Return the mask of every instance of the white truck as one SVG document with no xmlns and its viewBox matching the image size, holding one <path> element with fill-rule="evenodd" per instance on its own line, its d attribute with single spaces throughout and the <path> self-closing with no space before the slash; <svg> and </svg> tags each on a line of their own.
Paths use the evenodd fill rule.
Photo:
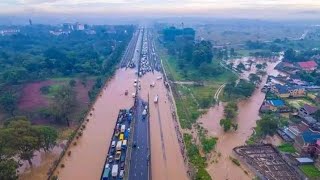
<svg viewBox="0 0 320 180">
<path fill-rule="evenodd" d="M 116 142 L 114 141 L 112 141 L 111 147 L 114 148 L 116 146 Z"/>
<path fill-rule="evenodd" d="M 114 164 L 112 167 L 112 173 L 111 171 L 112 177 L 117 177 L 118 173 L 118 164 Z"/>
<path fill-rule="evenodd" d="M 147 110 L 145 108 L 142 113 L 143 116 L 146 116 L 147 114 Z"/>
<path fill-rule="evenodd" d="M 157 94 L 154 98 L 154 103 L 158 103 L 159 96 Z"/>
<path fill-rule="evenodd" d="M 121 125 L 121 132 L 124 133 L 125 129 L 125 125 Z"/>
<path fill-rule="evenodd" d="M 118 141 L 116 147 L 117 152 L 119 150 L 121 150 L 122 142 L 123 141 Z"/>
</svg>

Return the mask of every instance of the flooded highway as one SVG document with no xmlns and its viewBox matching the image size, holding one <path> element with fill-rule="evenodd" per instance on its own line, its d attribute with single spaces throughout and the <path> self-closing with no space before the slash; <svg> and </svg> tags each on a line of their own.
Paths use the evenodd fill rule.
<svg viewBox="0 0 320 180">
<path fill-rule="evenodd" d="M 101 174 L 102 170 L 108 150 L 109 143 L 113 133 L 113 129 L 115 125 L 119 109 L 132 107 L 134 103 L 134 99 L 131 95 L 135 90 L 134 82 L 137 77 L 137 68 L 131 69 L 123 69 L 117 70 L 113 78 L 109 81 L 92 108 L 91 114 L 87 117 L 89 120 L 86 124 L 82 135 L 79 139 L 75 139 L 71 146 L 67 149 L 67 155 L 65 155 L 54 173 L 61 180 L 77 179 L 81 180 L 94 179 L 99 179 Z M 168 99 L 169 93 L 164 83 L 160 72 L 146 72 L 139 80 L 141 81 L 138 95 L 143 101 L 148 102 L 150 100 L 149 108 L 150 114 L 150 128 L 151 162 L 151 173 L 152 179 L 159 180 L 165 180 L 176 179 L 183 180 L 188 179 L 183 157 L 181 151 L 177 136 L 177 125 L 172 116 L 172 105 Z M 130 62 L 137 63 L 137 58 L 141 58 L 137 54 L 141 53 L 140 45 L 141 35 L 139 35 L 136 48 L 129 46 L 134 52 L 133 59 L 124 64 L 129 64 Z M 160 97 L 158 103 L 154 103 L 153 99 L 157 95 Z M 126 90 L 128 90 L 128 96 L 124 95 Z M 152 44 L 150 38 L 148 38 L 148 43 Z M 156 59 L 150 60 L 155 64 Z M 149 86 L 154 83 L 154 87 Z M 69 150 L 72 154 L 68 155 Z"/>
<path fill-rule="evenodd" d="M 167 180 L 176 179 L 183 180 L 188 179 L 184 162 L 183 157 L 181 153 L 176 131 L 175 126 L 175 122 L 172 117 L 172 112 L 168 97 L 169 95 L 167 90 L 162 79 L 158 80 L 156 78 L 163 75 L 158 72 L 153 73 L 148 73 L 141 78 L 141 82 L 142 86 L 141 91 L 141 97 L 144 99 L 148 99 L 149 94 L 150 106 L 150 119 L 151 161 L 152 180 Z M 154 103 L 154 98 L 157 94 L 159 97 L 158 103 Z M 156 82 L 154 87 L 150 87 L 150 83 Z"/>
<path fill-rule="evenodd" d="M 238 117 L 237 115 L 238 130 L 225 133 L 221 127 L 219 123 L 220 119 L 224 116 L 223 113 L 223 105 L 217 105 L 209 109 L 209 111 L 198 120 L 202 123 L 202 126 L 208 130 L 208 134 L 215 137 L 218 137 L 218 141 L 215 149 L 219 155 L 213 155 L 209 161 L 207 169 L 213 179 L 245 180 L 250 179 L 254 177 L 247 168 L 242 164 L 240 168 L 230 160 L 230 156 L 233 157 L 232 149 L 237 146 L 245 144 L 245 141 L 249 138 L 253 131 L 253 129 L 256 125 L 256 120 L 260 119 L 259 114 L 259 109 L 264 99 L 265 95 L 261 90 L 261 89 L 265 84 L 267 80 L 267 76 L 263 76 L 261 85 L 255 91 L 251 97 L 238 103 Z M 279 61 L 274 63 L 268 62 L 268 66 L 266 69 L 267 74 L 277 75 L 278 71 L 273 69 Z M 251 72 L 255 72 L 255 68 L 253 68 Z M 213 159 L 215 162 L 211 163 Z"/>
<path fill-rule="evenodd" d="M 109 81 L 99 97 L 93 107 L 92 116 L 89 115 L 89 121 L 86 126 L 82 136 L 77 140 L 75 140 L 76 144 L 69 147 L 68 151 L 71 151 L 71 156 L 65 155 L 59 166 L 55 171 L 55 175 L 58 175 L 60 180 L 81 179 L 85 180 L 90 179 L 99 179 L 101 175 L 103 165 L 106 157 L 110 139 L 111 139 L 119 110 L 125 108 L 130 108 L 134 103 L 134 99 L 130 96 L 125 96 L 125 90 L 128 90 L 130 95 L 136 89 L 131 85 L 135 78 L 135 72 L 132 70 L 119 69 L 113 78 Z M 62 168 L 62 163 L 64 167 Z"/>
</svg>

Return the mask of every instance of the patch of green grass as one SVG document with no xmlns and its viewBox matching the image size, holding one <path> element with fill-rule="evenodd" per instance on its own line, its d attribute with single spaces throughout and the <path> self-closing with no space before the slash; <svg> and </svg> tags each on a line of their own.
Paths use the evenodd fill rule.
<svg viewBox="0 0 320 180">
<path fill-rule="evenodd" d="M 290 143 L 285 143 L 281 144 L 281 145 L 277 147 L 279 151 L 291 153 L 295 153 L 296 151 L 292 144 Z"/>
<path fill-rule="evenodd" d="M 205 168 L 199 168 L 196 174 L 196 175 L 195 179 L 198 180 L 211 180 L 211 176 L 209 174 L 206 170 Z"/>
<path fill-rule="evenodd" d="M 245 49 L 240 49 L 235 52 L 241 57 L 246 57 L 250 56 L 251 53 L 262 52 L 266 52 L 266 50 L 258 49 L 251 49 L 253 50 Z"/>
<path fill-rule="evenodd" d="M 205 158 L 201 156 L 198 148 L 197 145 L 192 142 L 192 136 L 189 134 L 184 134 L 184 140 L 187 152 L 187 154 L 191 163 L 197 168 L 205 168 L 207 164 Z"/>
<path fill-rule="evenodd" d="M 301 165 L 300 168 L 303 172 L 305 174 L 309 177 L 312 178 L 319 178 L 320 176 L 320 171 L 313 165 Z"/>
<path fill-rule="evenodd" d="M 53 97 L 55 93 L 56 92 L 60 89 L 58 88 L 61 88 L 62 84 L 54 84 L 49 86 L 49 91 L 47 95 L 45 96 L 52 97 Z"/>
<path fill-rule="evenodd" d="M 301 108 L 304 104 L 314 105 L 314 103 L 309 100 L 305 98 L 300 98 L 298 99 L 288 99 L 286 100 L 289 105 L 297 109 Z"/>
<path fill-rule="evenodd" d="M 177 92 L 181 95 L 178 97 L 176 97 L 176 100 L 177 112 L 179 116 L 180 123 L 182 127 L 183 128 L 187 128 L 191 129 L 193 123 L 195 123 L 197 119 L 203 112 L 199 111 L 198 103 L 196 99 L 194 99 L 189 90 L 184 87 L 180 85 L 177 85 L 176 88 Z"/>
<path fill-rule="evenodd" d="M 205 168 L 207 164 L 205 158 L 201 156 L 198 148 L 197 145 L 192 142 L 192 136 L 189 134 L 184 134 L 183 136 L 187 152 L 187 155 L 189 159 L 191 164 L 196 168 L 196 175 L 195 179 L 200 180 L 211 180 L 211 178 L 209 174 L 206 170 Z"/>
</svg>

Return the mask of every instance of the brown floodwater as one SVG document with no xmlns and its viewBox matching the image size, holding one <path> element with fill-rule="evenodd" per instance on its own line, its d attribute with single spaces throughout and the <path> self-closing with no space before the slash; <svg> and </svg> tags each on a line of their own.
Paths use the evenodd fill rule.
<svg viewBox="0 0 320 180">
<path fill-rule="evenodd" d="M 232 149 L 237 146 L 244 145 L 246 141 L 253 132 L 253 128 L 256 126 L 256 122 L 259 118 L 259 109 L 264 99 L 265 94 L 261 92 L 261 88 L 263 87 L 266 82 L 267 76 L 264 76 L 260 85 L 249 99 L 243 100 L 238 103 L 238 117 L 237 115 L 238 130 L 225 133 L 218 123 L 223 116 L 223 106 L 220 104 L 219 106 L 217 105 L 209 109 L 208 113 L 202 116 L 198 121 L 202 123 L 203 127 L 207 129 L 209 134 L 213 136 L 218 137 L 218 141 L 216 146 L 216 150 L 219 154 L 219 156 L 214 156 L 211 158 L 215 158 L 215 162 L 212 162 L 212 159 L 209 160 L 207 169 L 212 178 L 215 179 L 244 180 L 251 179 L 254 177 L 247 168 L 243 165 L 240 167 L 236 166 L 230 159 L 230 156 L 234 157 Z M 268 66 L 266 70 L 268 74 L 276 74 L 278 73 L 274 68 L 278 62 L 276 63 L 272 63 L 268 62 Z M 255 68 L 253 68 L 249 71 L 255 72 Z M 249 172 L 247 175 L 244 171 Z"/>
<path fill-rule="evenodd" d="M 167 90 L 162 79 L 157 81 L 157 77 L 162 76 L 162 74 L 158 72 L 153 73 L 148 73 L 141 78 L 141 89 L 140 94 L 143 99 L 147 100 L 149 93 L 150 105 L 149 109 L 150 111 L 150 123 L 151 157 L 151 167 L 152 179 L 157 180 L 167 180 L 176 179 L 183 180 L 188 179 L 186 169 L 180 149 L 180 148 L 175 127 L 176 124 L 172 117 L 171 105 L 170 105 L 167 94 Z M 153 102 L 156 95 L 160 96 L 159 97 L 159 102 L 156 104 Z M 150 88 L 150 84 L 155 81 L 155 87 Z"/>
<path fill-rule="evenodd" d="M 52 164 L 55 160 L 57 160 L 65 145 L 65 141 L 62 142 L 58 144 L 48 152 L 40 151 L 35 151 L 34 156 L 31 161 L 32 161 L 32 166 L 29 165 L 28 161 L 21 161 L 22 165 L 18 169 L 20 176 L 19 174 L 19 179 L 22 180 L 31 180 L 36 179 L 34 180 L 40 179 L 38 180 L 46 179 L 47 177 L 47 173 Z"/>
<path fill-rule="evenodd" d="M 107 85 L 101 93 L 101 96 L 98 98 L 93 107 L 92 116 L 89 115 L 89 122 L 87 123 L 84 131 L 82 137 L 75 141 L 77 145 L 72 145 L 68 148 L 68 152 L 71 151 L 71 156 L 65 155 L 54 174 L 59 176 L 59 180 L 71 180 L 75 179 L 80 180 L 94 180 L 100 178 L 110 142 L 112 136 L 118 113 L 121 108 L 129 108 L 133 106 L 134 100 L 131 95 L 134 91 L 133 80 L 134 82 L 135 76 L 134 71 L 129 69 L 127 70 L 119 69 L 111 80 L 107 84 Z M 125 90 L 129 90 L 129 95 L 125 97 Z M 64 168 L 60 167 L 63 163 Z"/>
</svg>

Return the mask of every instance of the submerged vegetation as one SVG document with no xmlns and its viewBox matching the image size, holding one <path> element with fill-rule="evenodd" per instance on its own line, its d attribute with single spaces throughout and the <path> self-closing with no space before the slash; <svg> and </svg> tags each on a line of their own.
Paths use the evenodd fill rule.
<svg viewBox="0 0 320 180">
<path fill-rule="evenodd" d="M 4 124 L 4 127 L 0 128 L 0 166 L 1 168 L 0 179 L 17 179 L 18 177 L 16 169 L 19 165 L 19 160 L 24 160 L 28 161 L 31 166 L 32 164 L 31 158 L 32 159 L 34 155 L 34 151 L 39 150 L 49 151 L 55 144 L 58 137 L 58 133 L 53 127 L 36 125 L 32 125 L 26 118 L 22 117 L 17 117 L 9 120 Z M 19 159 L 18 163 L 16 160 L 17 156 Z"/>
</svg>

